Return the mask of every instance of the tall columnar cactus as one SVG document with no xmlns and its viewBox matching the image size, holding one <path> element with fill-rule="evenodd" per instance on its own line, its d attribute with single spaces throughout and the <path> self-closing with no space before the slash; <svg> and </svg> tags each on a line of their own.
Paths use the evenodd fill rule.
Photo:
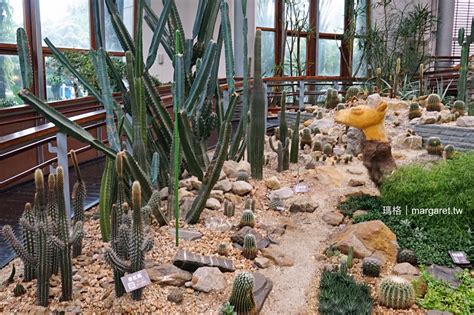
<svg viewBox="0 0 474 315">
<path fill-rule="evenodd" d="M 33 71 L 32 67 L 31 56 L 29 48 L 28 38 L 26 32 L 23 28 L 17 28 L 17 40 L 18 54 L 20 61 L 21 75 L 22 79 L 22 83 L 23 88 L 28 89 L 32 87 L 33 83 Z"/>
<path fill-rule="evenodd" d="M 338 92 L 336 89 L 328 88 L 326 93 L 325 106 L 327 109 L 331 109 L 335 108 L 340 101 L 339 97 Z"/>
<path fill-rule="evenodd" d="M 401 59 L 397 57 L 395 70 L 394 77 L 392 93 L 391 97 L 393 98 L 397 96 L 398 93 L 399 77 L 401 69 Z"/>
<path fill-rule="evenodd" d="M 419 69 L 419 96 L 423 96 L 425 92 L 424 83 L 424 65 L 422 64 L 420 64 Z"/>
<path fill-rule="evenodd" d="M 23 246 L 27 253 L 33 257 L 35 256 L 35 233 L 29 229 L 23 224 L 21 227 L 21 231 L 23 243 Z M 31 262 L 27 260 L 23 260 L 24 266 L 24 275 L 23 280 L 28 282 L 36 277 L 35 265 L 30 263 Z M 23 220 L 29 224 L 34 226 L 35 218 L 34 214 L 30 203 L 26 203 L 24 211 L 22 215 L 21 220 Z"/>
<path fill-rule="evenodd" d="M 394 309 L 404 309 L 408 308 L 414 304 L 415 300 L 415 291 L 411 283 L 407 280 L 403 278 L 395 276 L 388 276 L 381 280 L 379 291 L 379 300 L 380 304 Z"/>
<path fill-rule="evenodd" d="M 234 311 L 238 314 L 256 314 L 256 305 L 253 294 L 254 281 L 254 277 L 249 272 L 243 272 L 236 275 L 234 282 L 232 292 L 229 301 L 230 304 L 234 306 Z"/>
<path fill-rule="evenodd" d="M 72 205 L 74 218 L 73 223 L 84 222 L 85 218 L 84 213 L 85 202 L 86 196 L 86 186 L 81 176 L 78 160 L 75 151 L 72 150 L 70 153 L 72 159 L 76 174 L 76 181 L 73 188 L 72 195 Z M 82 236 L 73 245 L 72 254 L 74 258 L 82 254 Z"/>
<path fill-rule="evenodd" d="M 142 213 L 142 197 L 141 188 L 139 182 L 135 181 L 132 186 L 132 205 L 133 209 L 131 229 L 126 230 L 122 229 L 121 234 L 123 234 L 128 241 L 124 244 L 120 244 L 121 247 L 127 245 L 128 260 L 119 257 L 122 255 L 113 248 L 107 250 L 105 254 L 105 259 L 114 269 L 124 273 L 128 272 L 133 273 L 143 269 L 145 266 L 145 253 L 149 251 L 153 246 L 153 238 L 144 238 L 144 229 Z M 132 291 L 132 298 L 135 300 L 140 300 L 143 292 L 143 288 Z M 119 281 L 116 278 L 115 281 Z"/>
<path fill-rule="evenodd" d="M 228 217 L 233 217 L 235 213 L 235 206 L 231 201 L 225 200 L 224 205 L 224 215 Z"/>
<path fill-rule="evenodd" d="M 382 70 L 380 67 L 376 69 L 376 83 L 377 93 L 381 93 L 381 80 L 382 74 Z"/>
<path fill-rule="evenodd" d="M 274 152 L 278 154 L 278 169 L 277 167 L 278 173 L 289 169 L 289 157 L 290 153 L 289 148 L 290 143 L 288 135 L 288 128 L 286 118 L 286 92 L 283 92 L 282 95 L 281 100 L 280 119 L 280 123 L 278 129 L 278 142 L 276 148 L 270 136 L 269 139 L 269 143 L 271 148 Z"/>
<path fill-rule="evenodd" d="M 461 47 L 460 75 L 459 81 L 457 86 L 458 92 L 457 99 L 466 102 L 467 98 L 467 77 L 468 71 L 470 50 L 470 46 L 474 41 L 474 16 L 471 23 L 471 34 L 469 35 L 465 34 L 465 29 L 461 27 L 458 31 L 458 43 Z"/>
<path fill-rule="evenodd" d="M 474 101 L 472 101 L 467 104 L 468 114 L 470 116 L 474 116 Z"/>
<path fill-rule="evenodd" d="M 302 111 L 298 110 L 296 115 L 296 119 L 295 123 L 293 127 L 291 143 L 290 160 L 290 162 L 295 164 L 298 163 L 299 143 L 300 138 L 299 133 L 299 126 L 300 122 L 301 112 Z"/>
<path fill-rule="evenodd" d="M 257 252 L 256 241 L 255 235 L 251 234 L 246 234 L 244 237 L 244 242 L 242 251 L 242 255 L 246 258 L 252 260 L 257 256 Z"/>
<path fill-rule="evenodd" d="M 263 175 L 264 153 L 264 144 L 266 127 L 265 108 L 265 100 L 266 98 L 264 84 L 262 78 L 262 58 L 261 54 L 262 40 L 262 31 L 257 29 L 255 37 L 254 60 L 254 76 L 252 98 L 250 110 L 250 114 L 252 118 L 250 122 L 250 131 L 248 143 L 248 159 L 251 165 L 251 175 L 253 179 L 261 180 Z"/>
</svg>

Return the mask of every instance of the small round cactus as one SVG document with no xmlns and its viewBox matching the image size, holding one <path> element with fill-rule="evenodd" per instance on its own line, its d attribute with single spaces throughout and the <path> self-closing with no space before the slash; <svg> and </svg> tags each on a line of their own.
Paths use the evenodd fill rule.
<svg viewBox="0 0 474 315">
<path fill-rule="evenodd" d="M 314 161 L 313 160 L 309 161 L 307 164 L 306 162 L 305 169 L 309 170 L 310 169 L 315 169 L 316 167 L 316 165 Z"/>
<path fill-rule="evenodd" d="M 240 227 L 249 226 L 253 228 L 254 226 L 255 228 L 255 218 L 254 213 L 250 210 L 248 209 L 243 211 L 239 226 Z"/>
<path fill-rule="evenodd" d="M 313 151 L 323 151 L 323 145 L 321 141 L 315 141 L 313 145 Z"/>
<path fill-rule="evenodd" d="M 426 110 L 429 111 L 441 111 L 441 98 L 436 94 L 430 94 L 427 99 L 426 104 Z"/>
<path fill-rule="evenodd" d="M 333 148 L 331 144 L 327 143 L 325 145 L 324 143 L 323 150 L 323 154 L 327 156 L 332 156 L 333 152 Z"/>
<path fill-rule="evenodd" d="M 411 283 L 407 280 L 403 278 L 396 276 L 388 276 L 383 278 L 380 284 L 379 289 L 379 300 L 380 304 L 390 308 L 397 309 L 405 309 L 410 307 L 414 304 L 415 300 L 415 291 Z"/>
<path fill-rule="evenodd" d="M 411 103 L 410 106 L 408 116 L 410 120 L 416 118 L 421 117 L 422 115 L 421 110 L 420 112 L 420 107 L 418 103 Z"/>
<path fill-rule="evenodd" d="M 362 89 L 360 87 L 356 86 L 351 86 L 347 89 L 346 94 L 346 98 L 345 96 L 346 101 L 351 101 L 355 96 L 355 98 L 359 98 L 363 93 Z"/>
<path fill-rule="evenodd" d="M 301 149 L 304 149 L 305 145 L 307 145 L 311 147 L 312 144 L 311 129 L 306 127 L 304 128 L 303 129 L 301 134 L 300 145 Z"/>
<path fill-rule="evenodd" d="M 322 111 L 318 111 L 316 115 L 316 119 L 320 120 L 321 119 L 323 118 L 323 112 Z"/>
<path fill-rule="evenodd" d="M 440 138 L 436 137 L 430 137 L 427 142 L 427 150 L 429 154 L 436 155 L 442 155 L 443 149 Z"/>
<path fill-rule="evenodd" d="M 249 178 L 249 173 L 245 170 L 239 170 L 237 173 L 237 179 L 235 180 L 239 181 L 243 181 L 248 182 Z"/>
<path fill-rule="evenodd" d="M 257 256 L 256 237 L 252 234 L 246 234 L 244 237 L 244 242 L 242 251 L 242 255 L 246 258 L 252 260 Z"/>
<path fill-rule="evenodd" d="M 410 265 L 416 266 L 418 265 L 417 258 L 417 257 L 414 251 L 407 249 L 403 249 L 399 251 L 397 255 L 397 263 L 402 263 L 406 262 L 412 264 Z"/>
<path fill-rule="evenodd" d="M 458 100 L 454 102 L 452 111 L 453 113 L 457 113 L 461 116 L 463 116 L 465 114 L 465 110 L 466 106 L 464 101 L 460 100 Z"/>
<path fill-rule="evenodd" d="M 346 107 L 344 103 L 341 103 L 337 105 L 336 110 L 337 111 L 344 110 Z"/>
<path fill-rule="evenodd" d="M 269 203 L 269 208 L 273 210 L 279 210 L 283 208 L 284 210 L 284 202 L 280 197 L 275 195 L 276 196 L 272 196 Z"/>
<path fill-rule="evenodd" d="M 255 211 L 256 207 L 256 203 L 254 199 L 252 198 L 248 198 L 246 200 L 245 199 L 244 210 L 248 210 Z"/>
<path fill-rule="evenodd" d="M 224 215 L 228 217 L 233 217 L 235 213 L 235 205 L 231 202 L 227 200 L 225 200 L 224 203 Z"/>
<path fill-rule="evenodd" d="M 455 149 L 453 145 L 446 145 L 444 148 L 444 156 L 448 159 L 452 158 L 455 152 Z"/>
<path fill-rule="evenodd" d="M 217 250 L 217 253 L 222 256 L 227 256 L 229 251 L 228 247 L 226 243 L 220 243 Z"/>
<path fill-rule="evenodd" d="M 13 291 L 15 297 L 18 297 L 26 293 L 26 289 L 24 287 L 21 283 L 18 283 L 15 287 Z"/>
<path fill-rule="evenodd" d="M 326 94 L 325 107 L 329 109 L 334 109 L 337 105 L 339 102 L 339 98 L 338 91 L 334 89 L 330 88 L 329 87 Z"/>
<path fill-rule="evenodd" d="M 320 129 L 317 127 L 313 127 L 311 130 L 313 135 L 316 135 L 321 133 Z"/>
<path fill-rule="evenodd" d="M 234 281 L 232 292 L 230 297 L 229 302 L 234 307 L 234 311 L 238 314 L 256 314 L 256 305 L 253 294 L 254 278 L 251 273 L 247 272 L 243 272 L 237 274 Z"/>
<path fill-rule="evenodd" d="M 367 257 L 363 259 L 362 265 L 362 269 L 363 275 L 373 277 L 377 277 L 380 275 L 381 263 L 379 259 L 372 257 Z"/>
</svg>

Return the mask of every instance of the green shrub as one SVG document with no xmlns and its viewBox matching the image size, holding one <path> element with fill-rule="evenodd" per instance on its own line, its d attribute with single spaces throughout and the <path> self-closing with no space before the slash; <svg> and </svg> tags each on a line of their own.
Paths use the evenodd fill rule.
<svg viewBox="0 0 474 315">
<path fill-rule="evenodd" d="M 320 286 L 319 301 L 318 309 L 320 314 L 324 315 L 343 314 L 355 314 L 359 315 L 367 314 L 371 314 L 373 303 L 371 296 L 370 289 L 367 284 L 359 284 L 350 276 L 341 272 L 336 272 L 324 271 L 321 276 Z"/>
<path fill-rule="evenodd" d="M 351 196 L 345 201 L 339 204 L 338 207 L 343 214 L 347 216 L 352 217 L 353 213 L 358 210 L 374 210 L 381 209 L 382 205 L 379 197 L 375 196 L 365 195 L 359 195 L 355 196 Z"/>
<path fill-rule="evenodd" d="M 459 274 L 458 277 L 462 283 L 457 289 L 444 282 L 435 279 L 424 270 L 422 272 L 422 278 L 427 282 L 427 292 L 423 298 L 418 299 L 417 304 L 426 309 L 435 309 L 441 311 L 447 311 L 456 315 L 459 314 L 472 314 L 474 311 L 474 278 L 471 277 L 467 268 L 464 272 Z"/>
</svg>

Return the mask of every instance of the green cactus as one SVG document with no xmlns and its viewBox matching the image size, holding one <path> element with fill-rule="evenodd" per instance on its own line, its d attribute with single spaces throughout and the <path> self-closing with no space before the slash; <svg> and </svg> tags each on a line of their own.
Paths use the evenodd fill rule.
<svg viewBox="0 0 474 315">
<path fill-rule="evenodd" d="M 348 268 L 349 270 L 348 266 L 347 261 L 346 261 L 343 259 L 340 264 L 339 267 L 339 272 L 343 274 L 347 274 Z M 346 258 L 347 260 L 347 257 Z"/>
<path fill-rule="evenodd" d="M 81 176 L 78 160 L 75 151 L 71 149 L 70 154 L 74 167 L 76 174 L 76 181 L 73 187 L 72 196 L 72 206 L 74 218 L 73 225 L 77 224 L 79 222 L 84 222 L 85 218 L 84 211 L 86 196 L 86 186 Z M 82 254 L 82 236 L 73 244 L 72 253 L 72 257 L 76 257 Z"/>
<path fill-rule="evenodd" d="M 422 115 L 419 104 L 417 103 L 411 103 L 410 106 L 408 116 L 409 119 L 411 120 L 415 118 L 421 117 Z"/>
<path fill-rule="evenodd" d="M 348 250 L 347 260 L 347 264 L 348 268 L 352 268 L 353 262 L 354 253 L 354 249 L 351 245 Z"/>
<path fill-rule="evenodd" d="M 229 251 L 228 246 L 226 243 L 220 243 L 217 250 L 217 253 L 222 256 L 227 256 Z"/>
<path fill-rule="evenodd" d="M 323 145 L 321 141 L 318 140 L 314 142 L 313 147 L 313 151 L 318 151 L 322 152 L 323 150 Z"/>
<path fill-rule="evenodd" d="M 333 154 L 333 148 L 331 144 L 327 143 L 325 145 L 324 143 L 323 149 L 322 151 L 324 155 L 328 156 L 332 156 Z"/>
<path fill-rule="evenodd" d="M 275 195 L 270 198 L 269 204 L 269 208 L 273 210 L 277 210 L 284 209 L 284 202 L 280 197 Z"/>
<path fill-rule="evenodd" d="M 252 234 L 246 234 L 244 237 L 244 242 L 242 251 L 242 255 L 246 258 L 252 260 L 257 256 L 256 237 Z"/>
<path fill-rule="evenodd" d="M 237 274 L 234 281 L 232 292 L 230 297 L 229 302 L 234 308 L 235 312 L 238 314 L 247 315 L 256 314 L 256 305 L 253 294 L 254 278 L 251 273 L 246 272 L 242 272 Z"/>
<path fill-rule="evenodd" d="M 322 111 L 318 111 L 316 115 L 316 119 L 320 120 L 321 119 L 323 118 L 323 112 Z"/>
<path fill-rule="evenodd" d="M 441 98 L 436 94 L 430 94 L 427 99 L 426 104 L 426 110 L 429 111 L 441 111 Z"/>
<path fill-rule="evenodd" d="M 26 293 L 26 289 L 24 287 L 21 283 L 18 283 L 15 287 L 13 291 L 14 296 L 17 297 L 18 297 Z"/>
<path fill-rule="evenodd" d="M 225 200 L 224 203 L 224 215 L 228 217 L 233 217 L 235 213 L 235 206 L 231 201 Z"/>
<path fill-rule="evenodd" d="M 453 145 L 446 145 L 443 150 L 446 158 L 449 159 L 450 159 L 454 156 L 455 152 L 455 149 Z"/>
<path fill-rule="evenodd" d="M 363 275 L 373 277 L 377 277 L 380 275 L 381 263 L 379 259 L 371 257 L 366 257 L 363 259 L 362 266 L 362 271 Z"/>
<path fill-rule="evenodd" d="M 363 93 L 362 89 L 358 86 L 352 85 L 354 86 L 351 86 L 347 89 L 345 97 L 346 102 L 353 100 L 353 98 L 359 98 Z"/>
<path fill-rule="evenodd" d="M 396 276 L 388 276 L 383 278 L 380 284 L 379 289 L 379 300 L 380 304 L 390 308 L 397 309 L 406 309 L 412 306 L 415 302 L 415 291 L 411 283 L 407 280 L 403 278 Z"/>
<path fill-rule="evenodd" d="M 23 246 L 28 254 L 32 257 L 36 256 L 35 247 L 35 233 L 27 228 L 24 224 L 20 225 L 22 238 L 23 242 Z M 28 260 L 25 260 L 19 255 L 20 258 L 22 258 L 24 266 L 24 272 L 23 281 L 28 282 L 32 280 L 36 277 L 35 264 L 30 263 Z M 26 203 L 23 213 L 20 220 L 24 220 L 26 222 L 30 225 L 35 225 L 35 217 L 30 203 Z"/>
<path fill-rule="evenodd" d="M 305 145 L 307 145 L 310 147 L 312 146 L 312 142 L 311 129 L 306 127 L 302 129 L 300 143 L 300 149 L 304 149 Z"/>
<path fill-rule="evenodd" d="M 244 205 L 244 210 L 252 210 L 250 211 L 255 212 L 256 207 L 256 203 L 255 199 L 249 197 L 249 198 L 246 199 Z"/>
<path fill-rule="evenodd" d="M 397 57 L 395 71 L 394 76 L 393 87 L 391 95 L 392 98 L 396 97 L 398 94 L 399 79 L 401 68 L 401 59 Z"/>
<path fill-rule="evenodd" d="M 423 96 L 425 95 L 424 80 L 424 65 L 422 64 L 420 64 L 419 69 L 419 96 Z"/>
<path fill-rule="evenodd" d="M 440 138 L 436 137 L 430 137 L 427 142 L 427 150 L 429 154 L 434 155 L 442 155 L 443 150 L 443 146 L 441 143 L 441 142 Z"/>
<path fill-rule="evenodd" d="M 407 249 L 403 249 L 399 251 L 397 255 L 397 263 L 402 263 L 406 262 L 412 264 L 410 265 L 417 266 L 418 264 L 417 257 L 414 251 Z"/>
<path fill-rule="evenodd" d="M 290 162 L 295 164 L 298 163 L 299 143 L 300 138 L 299 133 L 299 128 L 300 122 L 301 112 L 299 109 L 296 114 L 296 120 L 292 130 L 291 148 L 290 153 Z"/>
<path fill-rule="evenodd" d="M 277 169 L 278 173 L 289 169 L 289 148 L 290 142 L 288 138 L 287 137 L 284 146 L 281 140 L 278 141 L 278 145 L 276 149 L 275 146 L 271 137 L 269 137 L 269 141 L 270 147 L 276 154 L 277 152 L 277 158 L 278 164 Z"/>
<path fill-rule="evenodd" d="M 245 170 L 239 170 L 238 169 L 237 176 L 236 180 L 239 181 L 243 181 L 248 182 L 249 180 L 249 175 L 247 171 Z"/>
<path fill-rule="evenodd" d="M 474 42 L 474 31 L 472 31 L 474 24 L 474 16 L 471 22 L 471 34 L 467 35 L 464 28 L 460 28 L 458 31 L 458 43 L 461 47 L 460 75 L 459 81 L 457 87 L 458 92 L 457 99 L 459 100 L 466 101 L 467 95 L 467 80 L 469 64 L 470 49 L 470 45 Z"/>
<path fill-rule="evenodd" d="M 265 110 L 265 98 L 266 98 L 262 76 L 262 58 L 261 54 L 262 40 L 262 34 L 261 30 L 257 29 L 255 37 L 254 60 L 254 76 L 252 98 L 250 109 L 250 114 L 252 118 L 250 121 L 250 131 L 248 141 L 248 159 L 251 165 L 251 177 L 257 180 L 261 180 L 263 175 L 264 153 L 265 127 L 266 123 Z"/>
<path fill-rule="evenodd" d="M 474 101 L 472 101 L 468 103 L 467 106 L 468 115 L 470 116 L 474 116 Z"/>
<path fill-rule="evenodd" d="M 141 188 L 139 182 L 135 181 L 132 186 L 132 208 L 133 208 L 131 229 L 121 232 L 124 234 L 129 234 L 126 237 L 128 242 L 124 244 L 128 246 L 127 250 L 129 259 L 127 260 L 121 258 L 113 247 L 105 252 L 105 258 L 108 264 L 113 268 L 124 273 L 128 272 L 133 273 L 143 269 L 145 266 L 145 253 L 149 251 L 153 246 L 153 239 L 144 237 L 145 232 L 143 223 L 142 208 L 142 197 Z M 140 300 L 144 289 L 142 288 L 132 291 L 132 298 L 135 300 Z"/>
<path fill-rule="evenodd" d="M 330 88 L 328 88 L 326 93 L 325 106 L 328 109 L 334 109 L 340 101 L 339 95 L 337 90 Z"/>
<path fill-rule="evenodd" d="M 17 29 L 17 47 L 20 64 L 22 83 L 22 87 L 25 89 L 30 89 L 33 84 L 33 72 L 31 54 L 30 52 L 28 38 L 25 30 L 21 27 Z"/>
<path fill-rule="evenodd" d="M 253 228 L 254 226 L 255 228 L 255 218 L 254 214 L 250 209 L 249 211 L 248 209 L 243 211 L 240 221 L 239 226 L 240 227 L 248 226 Z"/>
<path fill-rule="evenodd" d="M 452 112 L 454 113 L 458 113 L 460 117 L 461 116 L 464 116 L 466 107 L 465 102 L 460 100 L 458 100 L 454 102 Z"/>
</svg>

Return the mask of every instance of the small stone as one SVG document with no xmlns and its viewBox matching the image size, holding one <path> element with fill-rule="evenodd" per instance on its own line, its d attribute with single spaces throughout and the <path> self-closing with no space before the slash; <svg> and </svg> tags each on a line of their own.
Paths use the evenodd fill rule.
<svg viewBox="0 0 474 315">
<path fill-rule="evenodd" d="M 200 189 L 202 184 L 197 177 L 193 176 L 190 179 L 190 181 L 192 188 L 198 190 Z"/>
<path fill-rule="evenodd" d="M 380 104 L 381 100 L 381 96 L 377 93 L 376 93 L 369 95 L 367 98 L 367 105 L 373 108 L 377 107 Z"/>
<path fill-rule="evenodd" d="M 179 188 L 183 188 L 183 187 L 187 189 L 188 190 L 192 190 L 193 188 L 191 180 L 191 178 L 187 178 L 182 180 L 179 182 Z"/>
<path fill-rule="evenodd" d="M 235 178 L 237 177 L 237 173 L 239 169 L 239 163 L 236 162 L 232 160 L 226 160 L 223 165 L 222 169 L 228 178 Z"/>
<path fill-rule="evenodd" d="M 266 248 L 260 249 L 263 256 L 273 261 L 279 266 L 293 266 L 294 264 L 294 260 L 289 256 L 279 249 L 274 247 L 270 247 Z"/>
<path fill-rule="evenodd" d="M 281 199 L 287 199 L 293 196 L 294 194 L 293 190 L 289 187 L 285 187 L 278 189 L 271 192 L 270 197 L 270 198 L 275 197 L 275 196 L 280 198 Z"/>
<path fill-rule="evenodd" d="M 338 211 L 330 211 L 332 212 L 327 212 L 322 216 L 323 221 L 330 225 L 335 226 L 339 225 L 343 222 L 344 218 L 344 215 Z"/>
<path fill-rule="evenodd" d="M 462 269 L 458 267 L 454 268 L 450 268 L 445 266 L 436 265 L 432 265 L 427 268 L 427 272 L 436 279 L 442 281 L 449 284 L 455 288 L 459 287 L 461 283 L 459 279 L 456 277 L 456 273 L 462 272 Z"/>
<path fill-rule="evenodd" d="M 309 212 L 311 213 L 315 211 L 319 206 L 314 200 L 307 197 L 302 197 L 292 203 L 289 209 L 290 212 Z"/>
<path fill-rule="evenodd" d="M 169 293 L 167 296 L 167 300 L 174 303 L 179 304 L 183 301 L 184 297 L 183 290 L 177 288 L 173 288 Z"/>
<path fill-rule="evenodd" d="M 221 208 L 221 204 L 218 199 L 212 198 L 208 198 L 206 202 L 206 208 L 213 210 L 217 210 Z"/>
<path fill-rule="evenodd" d="M 224 196 L 226 200 L 228 200 L 234 204 L 235 205 L 237 205 L 243 202 L 243 201 L 242 197 L 239 196 L 232 193 L 226 193 Z"/>
<path fill-rule="evenodd" d="M 464 117 L 459 117 L 456 121 L 456 125 L 459 127 L 474 127 L 474 116 L 462 116 Z"/>
<path fill-rule="evenodd" d="M 160 194 L 161 200 L 167 199 L 169 195 L 168 187 L 166 187 L 160 190 Z"/>
<path fill-rule="evenodd" d="M 179 238 L 188 241 L 192 241 L 198 239 L 199 239 L 202 237 L 202 233 L 194 230 L 180 229 L 179 232 Z M 170 235 L 174 237 L 176 232 L 175 228 L 170 228 L 168 231 Z"/>
<path fill-rule="evenodd" d="M 356 217 L 368 214 L 368 212 L 364 210 L 358 210 L 354 212 L 352 216 L 352 218 L 356 218 Z"/>
<path fill-rule="evenodd" d="M 258 257 L 254 259 L 254 263 L 258 268 L 265 269 L 269 267 L 273 264 L 271 260 L 267 258 L 263 257 Z"/>
<path fill-rule="evenodd" d="M 210 194 L 210 197 L 213 198 L 217 199 L 219 202 L 223 202 L 224 200 L 224 192 L 221 190 L 212 190 Z"/>
<path fill-rule="evenodd" d="M 186 282 L 191 280 L 192 276 L 190 272 L 183 270 L 169 263 L 167 263 L 148 269 L 147 271 L 152 282 L 156 282 L 161 285 L 180 286 L 184 285 Z"/>
<path fill-rule="evenodd" d="M 366 183 L 363 181 L 355 179 L 350 179 L 348 183 L 349 186 L 352 187 L 357 187 L 364 186 Z"/>
<path fill-rule="evenodd" d="M 222 180 L 217 182 L 215 186 L 214 185 L 214 190 L 221 190 L 225 192 L 228 192 L 232 190 L 232 184 L 228 179 L 224 179 Z"/>
<path fill-rule="evenodd" d="M 251 192 L 253 188 L 254 187 L 250 184 L 244 181 L 237 181 L 233 183 L 232 188 L 232 192 L 240 196 L 243 196 Z"/>
<path fill-rule="evenodd" d="M 265 180 L 265 184 L 267 188 L 274 190 L 280 189 L 280 182 L 276 176 L 273 176 Z"/>
<path fill-rule="evenodd" d="M 395 265 L 392 270 L 395 275 L 404 276 L 417 276 L 420 274 L 419 269 L 415 267 L 408 263 L 404 262 L 405 263 L 400 263 Z"/>
<path fill-rule="evenodd" d="M 214 267 L 200 267 L 193 273 L 192 280 L 192 288 L 199 291 L 207 293 L 213 291 L 220 291 L 224 289 L 226 285 L 226 282 L 223 274 L 218 268 Z"/>
<path fill-rule="evenodd" d="M 434 124 L 437 122 L 438 114 L 433 112 L 426 112 L 420 119 L 419 123 L 422 124 Z"/>
</svg>

